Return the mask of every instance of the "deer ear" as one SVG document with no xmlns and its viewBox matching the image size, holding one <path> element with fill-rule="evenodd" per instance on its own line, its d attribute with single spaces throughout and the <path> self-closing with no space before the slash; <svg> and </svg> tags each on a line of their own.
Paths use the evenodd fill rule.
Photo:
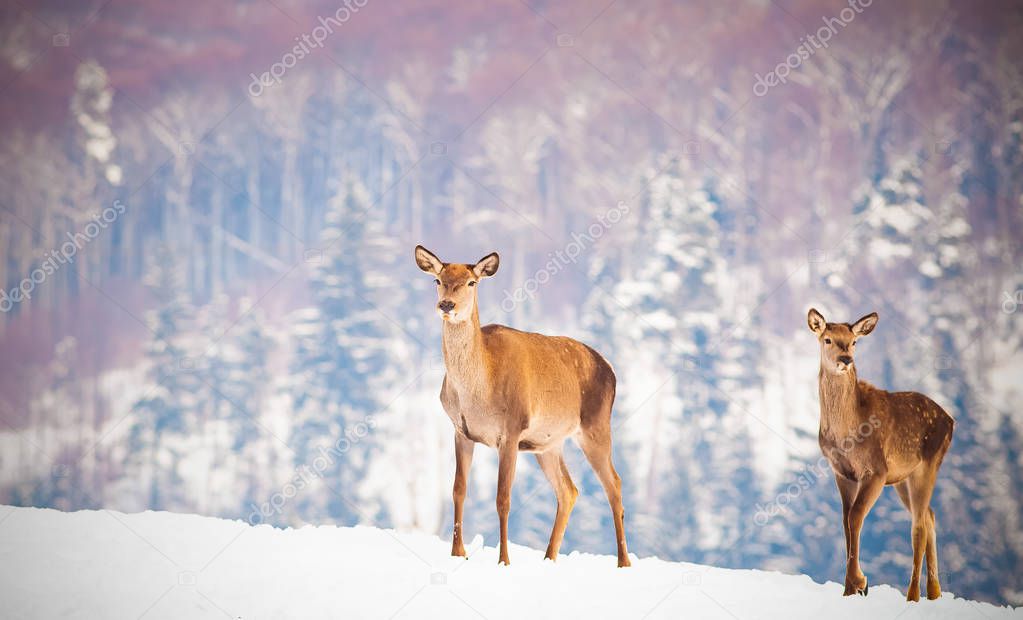
<svg viewBox="0 0 1023 620">
<path fill-rule="evenodd" d="M 826 321 L 822 314 L 812 307 L 808 313 L 807 322 L 811 331 L 819 335 L 823 332 L 826 326 Z"/>
<path fill-rule="evenodd" d="M 415 259 L 418 266 L 422 271 L 438 276 L 443 267 L 443 263 L 431 252 L 421 245 L 417 245 L 415 249 Z"/>
<path fill-rule="evenodd" d="M 473 267 L 472 270 L 477 277 L 481 278 L 493 276 L 497 272 L 499 265 L 499 257 L 496 252 L 492 252 L 478 261 Z"/>
<path fill-rule="evenodd" d="M 851 331 L 857 336 L 865 336 L 872 332 L 878 321 L 878 315 L 875 311 L 857 320 L 851 327 Z"/>
</svg>

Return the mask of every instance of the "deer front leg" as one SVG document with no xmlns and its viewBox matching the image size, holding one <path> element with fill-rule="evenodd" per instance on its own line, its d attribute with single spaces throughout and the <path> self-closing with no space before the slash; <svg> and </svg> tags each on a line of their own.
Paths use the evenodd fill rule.
<svg viewBox="0 0 1023 620">
<path fill-rule="evenodd" d="M 840 494 L 842 509 L 843 528 L 844 532 L 846 557 L 848 558 L 850 553 L 850 542 L 849 513 L 857 491 L 857 483 L 846 478 L 835 472 L 836 484 Z"/>
<path fill-rule="evenodd" d="M 849 511 L 849 551 L 844 595 L 847 596 L 858 593 L 866 596 L 868 589 L 867 579 L 860 569 L 859 560 L 859 548 L 860 536 L 864 520 L 883 490 L 885 479 L 884 473 L 873 473 L 859 481 L 856 497 Z"/>
<path fill-rule="evenodd" d="M 456 469 L 453 487 L 454 518 L 451 556 L 466 557 L 463 541 L 463 505 L 467 490 L 467 482 L 468 474 L 471 464 L 475 443 L 456 431 L 455 436 Z"/>
<path fill-rule="evenodd" d="M 510 565 L 508 553 L 508 519 L 510 511 L 511 493 L 518 453 L 518 435 L 514 436 L 505 436 L 498 445 L 499 455 L 498 487 L 496 502 L 500 525 L 500 549 L 499 564 Z"/>
</svg>

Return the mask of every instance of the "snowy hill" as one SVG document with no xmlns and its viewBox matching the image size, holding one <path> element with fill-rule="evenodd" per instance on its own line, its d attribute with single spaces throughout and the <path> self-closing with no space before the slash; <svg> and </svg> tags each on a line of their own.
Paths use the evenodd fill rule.
<svg viewBox="0 0 1023 620">
<path fill-rule="evenodd" d="M 748 570 L 730 570 L 650 559 L 637 560 L 631 569 L 617 569 L 613 557 L 572 553 L 553 563 L 543 561 L 541 551 L 513 546 L 511 567 L 498 567 L 495 550 L 474 539 L 468 561 L 447 556 L 450 544 L 433 536 L 367 528 L 308 527 L 284 530 L 204 517 L 158 512 L 127 514 L 104 510 L 66 513 L 45 509 L 0 507 L 0 598 L 5 618 L 392 618 L 549 618 L 554 617 L 693 618 L 900 618 L 1023 617 L 1023 612 L 956 598 L 947 592 L 941 600 L 909 604 L 895 588 L 874 584 L 868 597 L 843 598 L 838 583 L 816 584 L 807 577 Z"/>
</svg>

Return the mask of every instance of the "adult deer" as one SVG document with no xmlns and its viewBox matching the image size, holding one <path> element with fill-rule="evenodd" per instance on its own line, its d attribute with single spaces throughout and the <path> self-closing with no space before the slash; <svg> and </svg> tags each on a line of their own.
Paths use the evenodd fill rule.
<svg viewBox="0 0 1023 620">
<path fill-rule="evenodd" d="M 446 372 L 439 399 L 455 428 L 456 469 L 453 490 L 454 516 L 452 555 L 465 557 L 462 534 L 463 503 L 475 443 L 482 443 L 499 451 L 497 506 L 500 523 L 500 563 L 509 564 L 507 531 L 511 492 L 518 451 L 532 452 L 557 496 L 557 512 L 545 558 L 555 561 L 578 492 L 571 479 L 562 455 L 564 440 L 571 436 L 576 440 L 600 480 L 612 509 L 616 533 L 619 568 L 630 565 L 625 539 L 620 479 L 613 465 L 610 421 L 617 380 L 609 363 L 593 349 L 573 339 L 523 332 L 501 325 L 480 326 L 477 304 L 477 282 L 496 273 L 500 257 L 493 252 L 474 264 L 445 263 L 422 246 L 415 247 L 415 260 L 420 269 L 434 276 L 438 294 L 437 311 L 443 322 L 442 343 Z"/>
<path fill-rule="evenodd" d="M 817 335 L 820 345 L 819 391 L 821 412 L 819 443 L 834 472 L 842 503 L 847 559 L 844 595 L 867 594 L 867 580 L 859 565 L 859 545 L 861 529 L 865 518 L 886 485 L 894 485 L 902 502 L 912 514 L 913 571 L 907 596 L 910 601 L 919 601 L 921 565 L 925 551 L 927 562 L 927 599 L 935 599 L 941 596 L 937 562 L 935 514 L 929 505 L 940 465 L 952 439 L 954 421 L 941 407 L 928 397 L 915 392 L 886 392 L 858 379 L 853 359 L 856 341 L 872 332 L 878 322 L 878 314 L 872 313 L 852 323 L 828 323 L 816 309 L 808 312 L 808 327 Z"/>
</svg>

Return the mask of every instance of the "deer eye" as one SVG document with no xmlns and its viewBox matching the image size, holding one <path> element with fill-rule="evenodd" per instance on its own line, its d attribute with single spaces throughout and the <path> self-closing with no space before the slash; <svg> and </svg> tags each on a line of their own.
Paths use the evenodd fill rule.
<svg viewBox="0 0 1023 620">
<path fill-rule="evenodd" d="M 467 286 L 471 287 L 475 286 L 476 282 L 474 281 L 469 281 L 467 284 Z"/>
<path fill-rule="evenodd" d="M 825 338 L 824 340 L 825 344 L 831 344 L 832 342 L 833 341 L 829 338 Z"/>
<path fill-rule="evenodd" d="M 439 279 L 435 279 L 435 283 L 436 285 L 440 285 L 441 283 Z"/>
</svg>

